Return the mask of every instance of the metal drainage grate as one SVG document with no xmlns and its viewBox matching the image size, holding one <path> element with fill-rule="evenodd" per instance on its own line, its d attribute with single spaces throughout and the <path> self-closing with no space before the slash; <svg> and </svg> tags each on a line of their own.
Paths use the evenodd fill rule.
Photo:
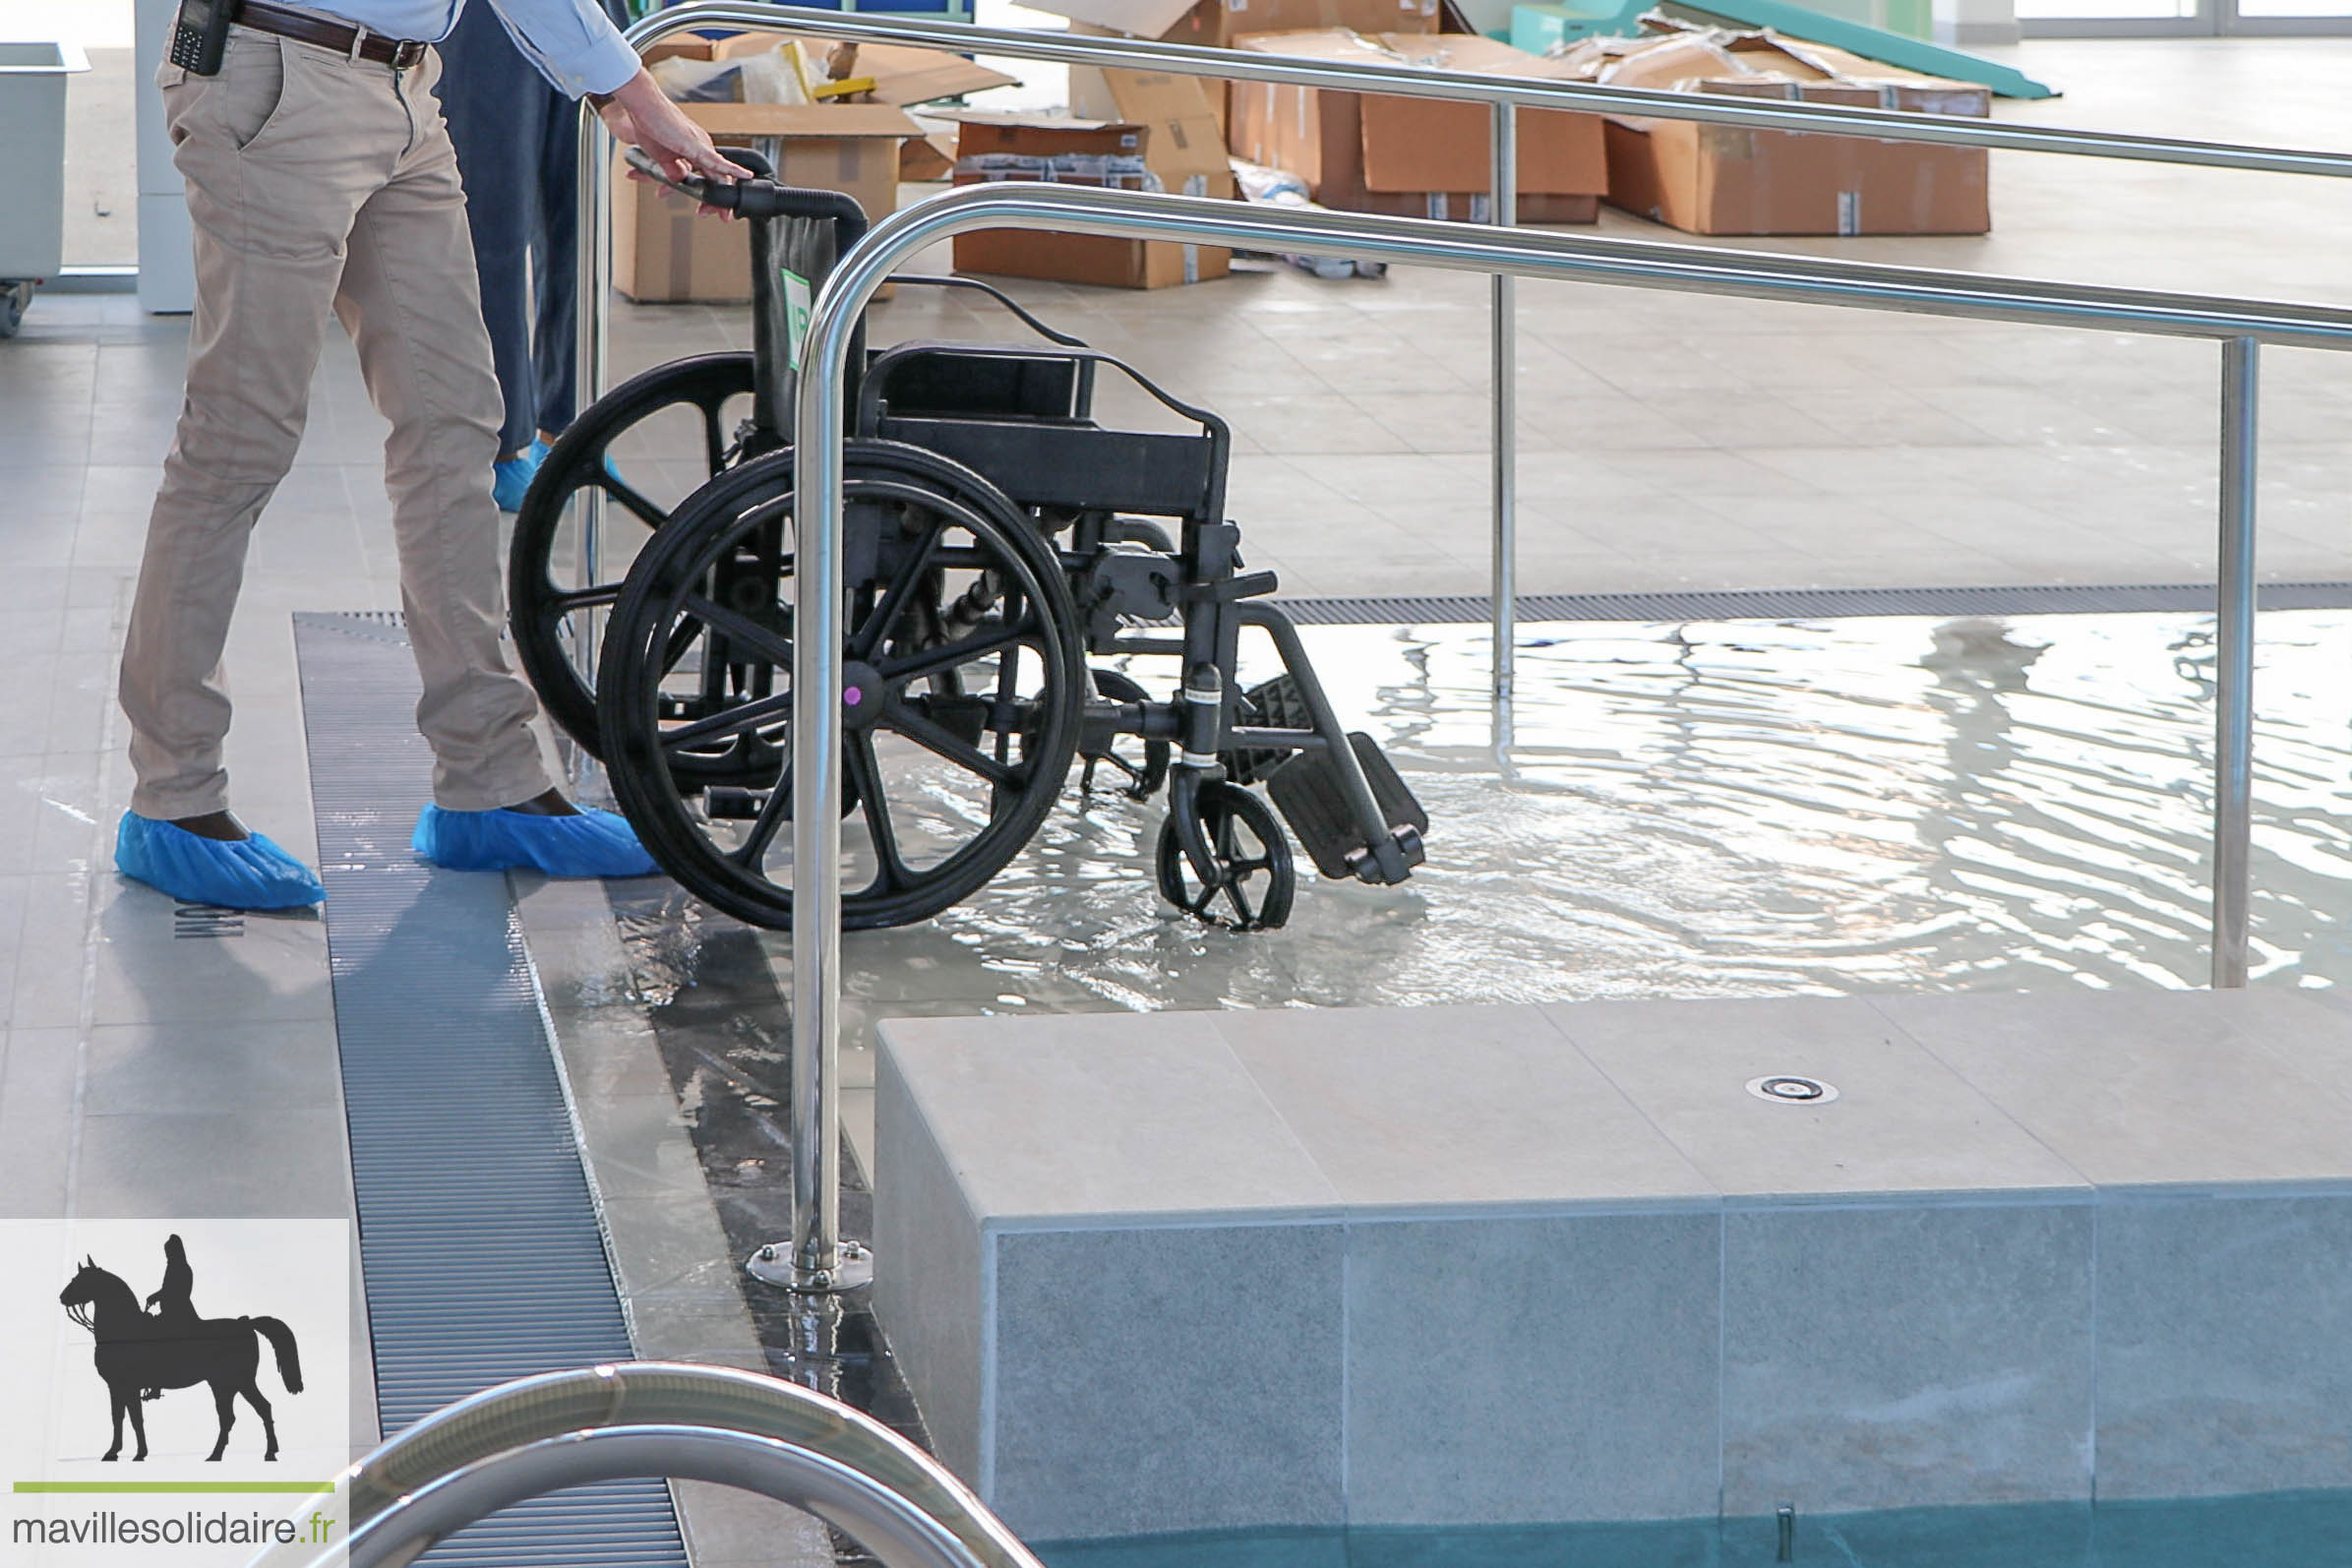
<svg viewBox="0 0 2352 1568">
<path fill-rule="evenodd" d="M 323 877 L 328 888 L 327 931 L 382 1430 L 395 1432 L 442 1406 L 513 1377 L 631 1357 L 633 1350 L 543 1022 L 537 987 L 503 877 L 437 872 L 416 861 L 408 846 L 432 760 L 412 722 L 419 682 L 395 618 L 298 614 L 295 622 Z M 686 1552 L 665 1482 L 623 1479 L 535 1498 L 455 1534 L 422 1559 L 425 1563 L 686 1568 Z"/>
<path fill-rule="evenodd" d="M 2119 612 L 2211 612 L 2218 592 L 2212 584 L 2126 584 L 1723 590 L 1572 594 L 1522 594 L 1516 602 L 1520 621 L 1603 621 L 1817 620 L 1842 617 L 2012 615 Z M 1486 595 L 1283 598 L 1276 602 L 1301 625 L 1429 625 L 1483 624 L 1491 620 L 1491 600 Z M 2258 592 L 2262 610 L 2352 608 L 2352 581 L 2263 584 Z"/>
</svg>

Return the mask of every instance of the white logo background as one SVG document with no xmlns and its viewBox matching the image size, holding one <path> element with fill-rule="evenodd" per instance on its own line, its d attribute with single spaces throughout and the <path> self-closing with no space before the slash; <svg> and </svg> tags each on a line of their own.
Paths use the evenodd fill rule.
<svg viewBox="0 0 2352 1568">
<path fill-rule="evenodd" d="M 12 1350 L 0 1362 L 0 1483 L 9 1520 L 0 1526 L 0 1568 L 172 1562 L 199 1568 L 245 1562 L 256 1554 L 252 1544 L 29 1544 L 13 1528 L 19 1520 L 173 1520 L 196 1514 L 308 1519 L 318 1506 L 339 1514 L 340 1502 L 283 1491 L 236 1491 L 229 1486 L 329 1482 L 351 1461 L 350 1359 L 355 1240 L 347 1220 L 0 1220 L 0 1343 Z M 264 1423 L 240 1395 L 223 1459 L 207 1462 L 219 1428 L 211 1391 L 202 1382 L 143 1403 L 150 1458 L 134 1463 L 138 1441 L 126 1418 L 120 1459 L 101 1461 L 112 1437 L 111 1397 L 94 1364 L 95 1336 L 70 1319 L 58 1298 L 87 1257 L 124 1281 L 141 1303 L 162 1284 L 165 1237 L 181 1236 L 193 1276 L 191 1299 L 201 1319 L 272 1316 L 292 1329 L 304 1392 L 288 1392 L 269 1340 L 258 1336 L 257 1386 L 272 1408 L 280 1452 L 266 1463 Z M 116 1490 L 128 1484 L 197 1486 L 203 1490 Z"/>
</svg>

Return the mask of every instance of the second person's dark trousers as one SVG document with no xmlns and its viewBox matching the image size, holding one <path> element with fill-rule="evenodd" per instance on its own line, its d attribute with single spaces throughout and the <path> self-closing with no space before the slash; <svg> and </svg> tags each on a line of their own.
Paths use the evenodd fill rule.
<svg viewBox="0 0 2352 1568">
<path fill-rule="evenodd" d="M 483 309 L 505 406 L 500 454 L 524 451 L 538 430 L 559 433 L 575 413 L 576 248 L 576 150 L 579 107 L 550 86 L 514 46 L 491 4 L 466 5 L 452 33 L 440 46 L 444 70 L 439 91 L 465 191 Z"/>
</svg>

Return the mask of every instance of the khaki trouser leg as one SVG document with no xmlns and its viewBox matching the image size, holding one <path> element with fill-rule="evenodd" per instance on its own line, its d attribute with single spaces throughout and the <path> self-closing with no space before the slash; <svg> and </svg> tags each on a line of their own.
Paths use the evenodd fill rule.
<svg viewBox="0 0 2352 1568">
<path fill-rule="evenodd" d="M 355 218 L 336 310 L 355 343 L 371 398 L 393 427 L 387 446 L 387 480 L 400 561 L 405 618 L 424 688 L 416 721 L 435 751 L 434 798 L 447 810 L 477 811 L 517 804 L 551 787 L 530 724 L 537 699 L 507 659 L 499 519 L 490 487 L 504 409 L 484 321 L 455 155 L 429 89 L 439 70 L 436 60 L 401 84 L 418 126 L 415 140 L 389 181 L 369 198 Z"/>
<path fill-rule="evenodd" d="M 165 819 L 221 811 L 227 802 L 221 748 L 231 713 L 220 658 L 242 576 L 249 531 L 292 461 L 304 428 L 310 387 L 342 266 L 342 238 L 361 194 L 375 180 L 364 159 L 311 157 L 298 179 L 284 179 L 270 163 L 278 122 L 299 116 L 308 85 L 284 67 L 276 42 L 239 33 L 218 78 L 182 80 L 166 71 L 166 113 L 194 222 L 196 288 L 183 410 L 152 510 L 120 681 L 137 781 L 132 806 L 142 815 Z"/>
<path fill-rule="evenodd" d="M 425 687 L 418 723 L 436 749 L 436 799 L 464 811 L 516 803 L 548 787 L 528 722 L 536 702 L 503 657 L 496 513 L 488 491 L 499 405 L 452 160 L 424 78 L 239 30 L 220 76 L 207 80 L 163 72 L 167 115 L 197 232 L 197 293 L 184 410 L 152 514 L 120 683 L 137 781 L 132 810 L 163 819 L 224 809 L 228 782 L 219 757 L 231 711 L 219 665 L 252 524 L 296 454 L 331 306 L 357 339 L 372 397 L 394 426 L 386 453 L 411 634 Z"/>
</svg>

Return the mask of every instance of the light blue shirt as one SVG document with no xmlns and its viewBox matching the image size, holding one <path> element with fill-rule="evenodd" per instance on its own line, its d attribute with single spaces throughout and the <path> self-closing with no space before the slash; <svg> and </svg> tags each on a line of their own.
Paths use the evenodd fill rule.
<svg viewBox="0 0 2352 1568">
<path fill-rule="evenodd" d="M 608 93 L 633 79 L 640 62 L 597 0 L 488 0 L 520 50 L 557 89 L 575 98 L 590 92 Z M 306 0 L 299 8 L 332 16 L 391 38 L 438 42 L 447 37 L 466 0 Z"/>
</svg>

